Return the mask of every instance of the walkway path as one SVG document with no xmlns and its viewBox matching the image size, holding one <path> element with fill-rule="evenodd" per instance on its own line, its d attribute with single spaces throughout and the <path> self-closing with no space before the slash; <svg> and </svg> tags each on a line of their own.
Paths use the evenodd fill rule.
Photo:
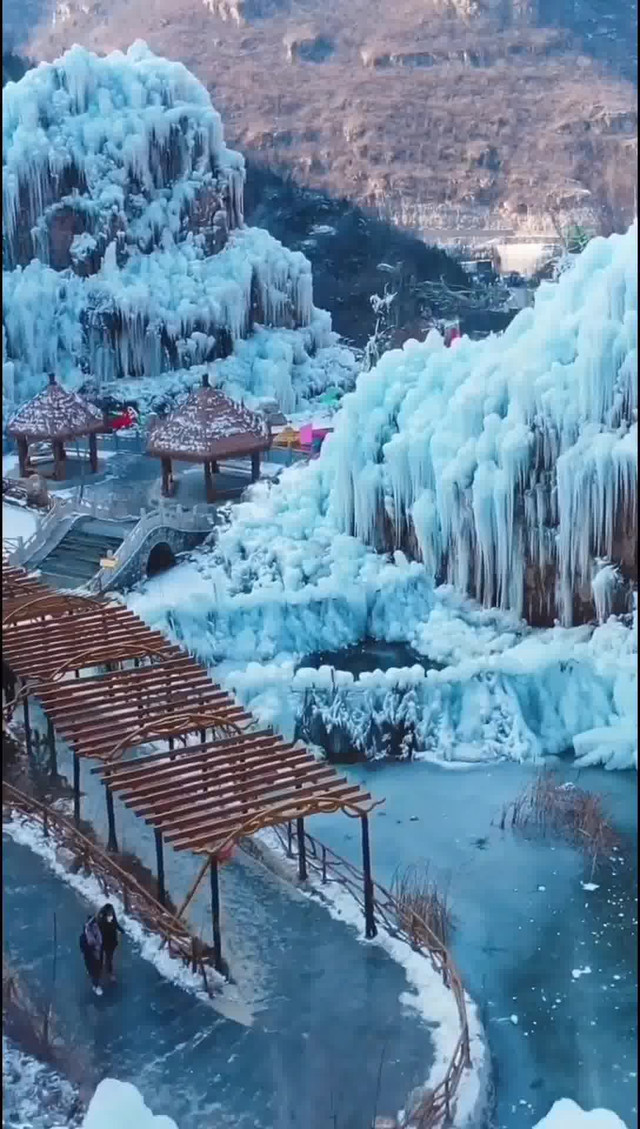
<svg viewBox="0 0 640 1129">
<path fill-rule="evenodd" d="M 408 989 L 403 972 L 377 945 L 361 946 L 345 926 L 253 864 L 232 867 L 236 924 L 244 926 L 255 963 L 261 966 L 261 1004 L 251 1029 L 221 1018 L 211 1008 L 160 977 L 154 966 L 142 959 L 127 938 L 118 952 L 119 983 L 100 1000 L 91 995 L 76 941 L 88 908 L 77 893 L 49 871 L 40 858 L 4 835 L 5 946 L 11 960 L 45 996 L 51 981 L 53 912 L 57 913 L 59 943 L 55 1005 L 65 1029 L 86 1051 L 97 1080 L 106 1074 L 135 1082 L 154 1111 L 168 1113 L 184 1129 L 368 1129 L 373 1119 L 378 1070 L 384 1056 L 377 1112 L 390 1114 L 402 1106 L 410 1089 L 426 1078 L 431 1063 L 429 1033 L 417 1016 L 402 1011 L 398 995 Z"/>
</svg>

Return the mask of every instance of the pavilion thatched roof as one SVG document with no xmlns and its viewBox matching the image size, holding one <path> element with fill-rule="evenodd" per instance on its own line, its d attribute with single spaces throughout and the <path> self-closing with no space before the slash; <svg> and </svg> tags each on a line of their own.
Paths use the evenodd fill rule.
<svg viewBox="0 0 640 1129">
<path fill-rule="evenodd" d="M 77 393 L 65 390 L 50 376 L 49 383 L 45 389 L 19 408 L 9 422 L 7 430 L 9 435 L 15 438 L 24 437 L 30 442 L 60 440 L 67 440 L 104 430 L 104 420 L 103 413 Z"/>
<path fill-rule="evenodd" d="M 209 387 L 205 377 L 202 386 L 193 391 L 185 402 L 153 427 L 148 440 L 147 453 L 155 457 L 195 462 L 206 462 L 241 456 L 268 449 L 271 444 L 270 428 L 262 417 L 230 399 L 219 390 Z"/>
</svg>

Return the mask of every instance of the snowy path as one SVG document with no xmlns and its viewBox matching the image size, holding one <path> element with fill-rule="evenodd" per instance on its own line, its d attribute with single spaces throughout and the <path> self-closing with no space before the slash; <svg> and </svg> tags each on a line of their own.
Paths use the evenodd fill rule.
<svg viewBox="0 0 640 1129">
<path fill-rule="evenodd" d="M 553 840 L 527 840 L 495 827 L 503 803 L 510 801 L 531 778 L 531 768 L 510 763 L 463 769 L 420 764 L 388 764 L 342 768 L 345 774 L 386 799 L 385 809 L 372 817 L 373 872 L 382 883 L 391 883 L 395 868 L 427 859 L 443 886 L 448 884 L 450 904 L 458 926 L 451 947 L 467 989 L 481 1009 L 494 1061 L 498 1101 L 498 1129 L 525 1129 L 546 1113 L 555 1099 L 568 1095 L 585 1108 L 612 1108 L 630 1128 L 637 1125 L 636 1057 L 637 907 L 636 895 L 637 778 L 635 773 L 607 773 L 597 768 L 580 772 L 557 764 L 565 777 L 601 795 L 624 842 L 619 862 L 599 865 L 592 890 L 579 853 Z M 309 831 L 344 856 L 358 862 L 359 843 L 351 828 L 334 815 L 309 819 Z"/>
<path fill-rule="evenodd" d="M 364 946 L 314 902 L 292 897 L 288 889 L 269 875 L 250 867 L 239 868 L 234 884 L 236 921 L 251 940 L 255 960 L 263 963 L 263 1001 L 251 1029 L 223 1020 L 211 1008 L 160 977 L 154 966 L 142 959 L 127 939 L 117 953 L 119 984 L 100 1001 L 90 993 L 76 940 L 88 909 L 79 895 L 54 875 L 34 853 L 4 836 L 5 946 L 12 961 L 45 994 L 51 982 L 53 912 L 57 913 L 59 945 L 55 1006 L 66 1029 L 87 1054 L 95 1083 L 106 1074 L 134 1082 L 154 1111 L 172 1115 L 182 1129 L 335 1129 L 365 1129 L 372 1118 L 380 1057 L 384 1054 L 378 1112 L 393 1112 L 402 1105 L 410 1089 L 425 1079 L 430 1065 L 428 1031 L 413 1013 L 403 1013 L 398 998 L 407 985 L 402 971 L 376 946 Z"/>
</svg>

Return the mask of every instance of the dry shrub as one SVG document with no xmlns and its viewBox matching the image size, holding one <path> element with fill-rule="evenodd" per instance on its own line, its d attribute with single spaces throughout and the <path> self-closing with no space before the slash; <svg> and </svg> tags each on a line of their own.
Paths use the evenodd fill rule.
<svg viewBox="0 0 640 1129">
<path fill-rule="evenodd" d="M 601 798 L 571 783 L 561 783 L 553 770 L 543 769 L 535 778 L 511 803 L 503 807 L 500 823 L 502 830 L 506 825 L 523 830 L 532 830 L 543 835 L 550 833 L 562 836 L 581 848 L 592 861 L 592 874 L 600 857 L 609 855 L 618 846 L 618 837 L 609 823 L 603 810 Z"/>
<path fill-rule="evenodd" d="M 392 883 L 391 892 L 396 904 L 398 924 L 409 936 L 413 945 L 427 945 L 432 948 L 433 937 L 428 934 L 426 926 L 441 944 L 443 948 L 447 947 L 449 938 L 453 929 L 453 921 L 447 900 L 447 890 L 441 890 L 435 880 L 430 877 L 429 863 L 414 865 L 395 872 Z"/>
</svg>

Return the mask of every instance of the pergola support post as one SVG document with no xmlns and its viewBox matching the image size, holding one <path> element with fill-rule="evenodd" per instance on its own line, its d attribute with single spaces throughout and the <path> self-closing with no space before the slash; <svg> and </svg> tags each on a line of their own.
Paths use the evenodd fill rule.
<svg viewBox="0 0 640 1129">
<path fill-rule="evenodd" d="M 157 868 L 157 887 L 158 901 L 165 907 L 166 903 L 165 875 L 164 868 L 163 837 L 162 833 L 159 829 L 155 829 L 155 841 Z"/>
<path fill-rule="evenodd" d="M 50 773 L 53 778 L 57 777 L 57 754 L 55 738 L 55 732 L 54 725 L 50 717 L 47 717 L 47 733 L 50 756 L 49 763 Z"/>
<path fill-rule="evenodd" d="M 97 473 L 98 469 L 97 439 L 95 433 L 90 433 L 88 441 L 89 451 L 89 459 L 90 469 L 93 474 Z"/>
<path fill-rule="evenodd" d="M 254 483 L 260 478 L 260 451 L 254 451 L 251 456 L 251 482 Z"/>
<path fill-rule="evenodd" d="M 298 852 L 298 871 L 300 880 L 305 882 L 308 877 L 306 859 L 306 848 L 304 826 L 304 819 L 299 817 L 296 821 Z"/>
<path fill-rule="evenodd" d="M 77 827 L 80 820 L 80 759 L 78 754 L 74 752 L 73 757 L 73 809 L 74 821 Z"/>
<path fill-rule="evenodd" d="M 171 459 L 164 456 L 161 460 L 162 482 L 162 495 L 167 498 L 170 494 L 170 481 L 172 469 Z"/>
<path fill-rule="evenodd" d="M 377 934 L 374 912 L 374 896 L 371 869 L 370 843 L 369 838 L 368 815 L 362 815 L 361 817 L 364 888 L 365 932 L 367 939 L 373 939 Z"/>
<path fill-rule="evenodd" d="M 108 836 L 107 851 L 111 853 L 118 853 L 118 848 L 116 834 L 114 805 L 113 794 L 107 783 L 105 785 L 105 790 L 108 824 Z"/>
<path fill-rule="evenodd" d="M 213 942 L 214 954 L 214 966 L 217 972 L 224 973 L 224 968 L 222 958 L 220 922 L 220 900 L 218 866 L 217 859 L 212 855 L 210 861 L 210 876 Z"/>
</svg>

